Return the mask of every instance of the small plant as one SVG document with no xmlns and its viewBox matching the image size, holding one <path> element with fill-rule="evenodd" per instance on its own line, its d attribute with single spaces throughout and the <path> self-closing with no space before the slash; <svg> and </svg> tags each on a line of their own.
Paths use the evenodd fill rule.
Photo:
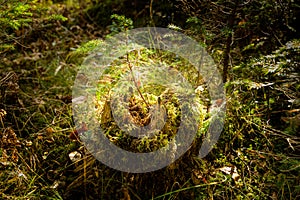
<svg viewBox="0 0 300 200">
<path fill-rule="evenodd" d="M 50 21 L 65 21 L 68 19 L 60 14 L 50 14 L 43 17 L 43 11 L 48 10 L 36 1 L 24 1 L 8 0 L 0 4 L 0 25 L 1 29 L 0 38 L 0 54 L 8 51 L 15 50 L 16 46 L 24 47 L 24 44 L 22 44 L 22 40 L 26 31 L 26 29 L 32 25 L 34 21 L 38 21 L 41 23 L 44 21 L 52 22 Z"/>
<path fill-rule="evenodd" d="M 117 33 L 126 31 L 127 30 L 133 29 L 133 22 L 130 18 L 126 18 L 124 15 L 120 15 L 114 14 L 111 17 L 112 21 L 112 25 L 109 26 L 109 30 L 110 30 L 112 35 Z"/>
</svg>

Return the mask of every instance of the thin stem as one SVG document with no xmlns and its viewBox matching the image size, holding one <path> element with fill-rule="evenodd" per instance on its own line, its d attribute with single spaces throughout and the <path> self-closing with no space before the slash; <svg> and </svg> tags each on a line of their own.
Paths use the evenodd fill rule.
<svg viewBox="0 0 300 200">
<path fill-rule="evenodd" d="M 153 18 L 153 0 L 151 0 L 150 3 L 149 7 L 150 17 L 151 23 L 153 26 L 154 28 L 155 26 L 155 24 Z"/>
<path fill-rule="evenodd" d="M 129 60 L 129 56 L 127 53 L 126 57 L 129 69 L 130 69 L 132 77 L 133 77 L 134 84 L 137 89 L 138 92 L 140 96 L 147 106 L 147 108 L 150 108 L 150 105 L 149 104 L 145 99 L 140 90 L 134 75 L 131 64 Z"/>
</svg>

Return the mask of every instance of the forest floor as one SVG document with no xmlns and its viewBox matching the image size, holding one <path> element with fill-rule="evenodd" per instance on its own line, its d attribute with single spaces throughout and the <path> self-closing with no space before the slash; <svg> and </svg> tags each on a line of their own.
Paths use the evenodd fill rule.
<svg viewBox="0 0 300 200">
<path fill-rule="evenodd" d="M 0 199 L 159 199 L 285 199 L 288 195 L 290 200 L 300 198 L 300 167 L 298 143 L 299 137 L 295 135 L 290 136 L 265 126 L 264 132 L 254 124 L 247 124 L 248 116 L 237 119 L 235 114 L 241 111 L 241 107 L 235 99 L 228 101 L 228 109 L 232 109 L 228 115 L 227 124 L 245 126 L 233 134 L 222 134 L 221 141 L 213 151 L 204 159 L 197 158 L 199 144 L 202 139 L 195 140 L 191 148 L 173 164 L 160 170 L 143 174 L 125 173 L 110 168 L 97 161 L 84 147 L 82 142 L 78 138 L 74 137 L 75 127 L 72 117 L 72 89 L 79 65 L 83 59 L 70 56 L 81 45 L 91 40 L 105 37 L 109 32 L 108 28 L 103 29 L 90 21 L 80 10 L 55 3 L 49 12 L 61 14 L 68 18 L 66 22 L 56 21 L 48 22 L 46 27 L 44 21 L 36 21 L 30 29 L 24 29 L 24 40 L 17 51 L 3 58 L 0 73 L 1 92 L 0 113 L 0 131 L 1 135 L 0 150 Z"/>
</svg>

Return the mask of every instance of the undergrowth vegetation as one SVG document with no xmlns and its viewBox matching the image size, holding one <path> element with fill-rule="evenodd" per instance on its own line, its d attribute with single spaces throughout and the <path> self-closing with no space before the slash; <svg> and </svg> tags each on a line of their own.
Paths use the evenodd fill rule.
<svg viewBox="0 0 300 200">
<path fill-rule="evenodd" d="M 153 0 L 147 3 L 126 1 L 18 1 L 11 0 L 0 2 L 0 114 L 0 199 L 210 199 L 300 199 L 300 193 L 300 73 L 300 42 L 295 33 L 298 29 L 293 27 L 300 6 L 293 2 L 282 5 L 282 1 L 249 1 L 250 6 L 238 4 L 232 1 L 226 8 L 225 1 L 183 1 L 170 2 L 164 0 L 161 6 Z M 181 31 L 198 39 L 213 57 L 223 75 L 226 92 L 226 117 L 223 131 L 218 142 L 210 153 L 203 159 L 198 158 L 199 149 L 209 125 L 210 98 L 205 82 L 190 63 L 170 52 L 147 49 L 131 52 L 113 62 L 110 68 L 99 78 L 95 103 L 101 125 L 110 141 L 124 149 L 135 152 L 149 152 L 170 144 L 180 122 L 181 111 L 177 95 L 155 82 L 148 84 L 143 82 L 144 74 L 135 74 L 135 69 L 150 65 L 162 65 L 181 72 L 182 76 L 189 81 L 195 91 L 197 103 L 192 109 L 196 109 L 201 116 L 196 120 L 199 125 L 198 134 L 188 151 L 172 164 L 162 169 L 147 173 L 127 173 L 111 169 L 95 159 L 93 155 L 86 149 L 79 136 L 88 132 L 84 123 L 75 130 L 72 107 L 72 86 L 85 57 L 106 39 L 121 31 L 153 24 L 170 25 L 169 28 Z M 168 116 L 165 126 L 151 138 L 136 138 L 126 135 L 114 121 L 109 105 L 111 94 L 115 92 L 122 92 L 115 89 L 125 73 L 132 73 L 134 80 L 134 93 L 127 97 L 131 120 L 142 126 L 150 123 L 151 107 L 163 110 Z M 272 8 L 286 22 L 278 22 L 268 10 L 273 2 L 276 6 Z M 264 27 L 265 16 L 271 21 L 270 26 Z M 217 12 L 226 13 L 218 19 Z M 263 13 L 257 13 L 256 8 L 260 9 Z M 198 10 L 200 5 L 206 9 Z M 220 22 L 221 27 L 215 25 Z"/>
</svg>

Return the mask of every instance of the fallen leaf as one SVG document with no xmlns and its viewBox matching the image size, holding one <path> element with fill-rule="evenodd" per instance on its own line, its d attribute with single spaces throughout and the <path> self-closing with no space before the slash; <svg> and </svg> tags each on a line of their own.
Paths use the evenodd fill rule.
<svg viewBox="0 0 300 200">
<path fill-rule="evenodd" d="M 234 166 L 230 167 L 226 166 L 219 169 L 219 170 L 228 175 L 231 175 L 232 179 L 236 181 L 238 180 L 240 176 L 237 172 L 237 168 Z"/>
<path fill-rule="evenodd" d="M 81 153 L 78 152 L 78 151 L 74 151 L 70 153 L 69 152 L 69 157 L 72 162 L 75 162 L 81 159 L 82 157 Z"/>
</svg>

